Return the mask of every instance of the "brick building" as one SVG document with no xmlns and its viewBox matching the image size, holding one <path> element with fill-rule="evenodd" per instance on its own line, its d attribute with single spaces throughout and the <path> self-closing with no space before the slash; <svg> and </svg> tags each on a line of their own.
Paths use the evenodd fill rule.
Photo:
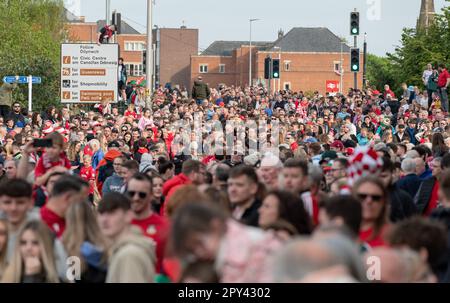
<svg viewBox="0 0 450 303">
<path fill-rule="evenodd" d="M 267 87 L 268 81 L 264 79 L 264 60 L 269 55 L 273 58 L 280 58 L 280 80 L 272 80 L 271 87 L 278 89 L 286 89 L 325 92 L 327 80 L 340 81 L 341 40 L 327 28 L 294 28 L 285 35 L 280 31 L 277 41 L 271 42 L 252 42 L 252 78 L 254 83 L 264 83 Z M 206 83 L 213 87 L 221 84 L 241 86 L 248 85 L 249 79 L 249 55 L 250 47 L 248 41 L 215 41 L 201 55 L 191 56 L 191 85 L 200 74 Z M 343 44 L 342 48 L 343 66 L 344 71 L 343 84 L 344 91 L 354 86 L 354 75 L 350 71 L 350 46 Z M 358 75 L 358 87 L 362 87 L 362 70 Z M 363 62 L 361 53 L 361 67 Z"/>
<path fill-rule="evenodd" d="M 163 85 L 167 83 L 178 84 L 188 87 L 190 84 L 190 56 L 198 54 L 198 29 L 190 29 L 183 27 L 179 28 L 159 28 L 153 29 L 153 42 L 155 50 L 154 54 L 148 53 L 147 56 L 154 56 L 154 68 L 155 82 Z M 130 80 L 144 77 L 143 55 L 143 51 L 147 49 L 146 35 L 139 32 L 122 19 L 121 24 L 121 34 L 116 36 L 116 41 L 119 45 L 120 49 L 120 56 L 124 58 L 124 64 L 126 65 Z M 100 20 L 96 22 L 86 22 L 84 17 L 77 17 L 66 10 L 66 19 L 67 17 L 66 29 L 68 33 L 68 42 L 93 43 L 97 42 L 98 33 L 101 28 L 105 26 L 105 20 Z"/>
</svg>

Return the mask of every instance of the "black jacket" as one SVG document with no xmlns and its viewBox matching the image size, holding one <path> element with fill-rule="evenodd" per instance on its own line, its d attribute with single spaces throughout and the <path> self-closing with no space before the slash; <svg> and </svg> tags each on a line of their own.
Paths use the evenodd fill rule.
<svg viewBox="0 0 450 303">
<path fill-rule="evenodd" d="M 427 208 L 429 204 L 434 186 L 436 182 L 436 178 L 432 176 L 432 178 L 426 180 L 422 182 L 417 193 L 416 197 L 414 197 L 414 201 L 418 211 L 421 214 L 423 214 Z"/>
<path fill-rule="evenodd" d="M 388 189 L 389 196 L 390 202 L 390 220 L 394 223 L 410 217 L 417 213 L 417 209 L 414 203 L 412 198 L 407 192 L 392 185 Z"/>
<path fill-rule="evenodd" d="M 430 217 L 432 220 L 436 220 L 442 222 L 446 226 L 447 230 L 447 251 L 441 262 L 435 266 L 432 266 L 434 271 L 437 276 L 439 283 L 450 283 L 450 208 L 437 208 L 432 212 Z"/>
<path fill-rule="evenodd" d="M 259 215 L 258 209 L 261 207 L 262 203 L 260 200 L 256 199 L 255 200 L 251 206 L 245 210 L 245 211 L 241 218 L 241 223 L 251 226 L 258 227 Z"/>
<path fill-rule="evenodd" d="M 409 174 L 403 178 L 398 181 L 397 182 L 397 187 L 401 189 L 402 189 L 410 194 L 410 196 L 414 198 L 421 184 L 421 180 L 419 178 L 416 174 Z"/>
</svg>

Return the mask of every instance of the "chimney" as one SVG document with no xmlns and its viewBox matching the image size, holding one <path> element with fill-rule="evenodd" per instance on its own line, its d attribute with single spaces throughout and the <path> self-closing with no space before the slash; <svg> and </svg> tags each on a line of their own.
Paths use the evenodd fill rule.
<svg viewBox="0 0 450 303">
<path fill-rule="evenodd" d="M 79 22 L 84 23 L 85 23 L 85 18 L 87 17 L 83 16 L 79 16 Z"/>
<path fill-rule="evenodd" d="M 278 39 L 280 39 L 284 37 L 284 31 L 281 29 L 279 29 L 278 34 Z"/>
</svg>

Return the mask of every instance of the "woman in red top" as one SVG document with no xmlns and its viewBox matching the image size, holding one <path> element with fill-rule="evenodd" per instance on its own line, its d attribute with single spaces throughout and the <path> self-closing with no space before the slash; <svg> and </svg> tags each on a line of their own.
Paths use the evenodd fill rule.
<svg viewBox="0 0 450 303">
<path fill-rule="evenodd" d="M 372 176 L 362 178 L 357 181 L 353 188 L 353 194 L 362 203 L 362 219 L 359 236 L 360 240 L 367 243 L 372 247 L 385 246 L 385 241 L 383 237 L 386 231 L 388 224 L 388 203 L 387 194 L 380 179 Z"/>
<path fill-rule="evenodd" d="M 44 153 L 37 163 L 35 170 L 35 186 L 40 186 L 44 185 L 47 181 L 49 177 L 53 172 L 58 171 L 64 172 L 71 169 L 71 164 L 64 151 L 64 137 L 56 131 L 46 136 L 46 139 L 52 139 L 52 147 L 46 148 Z"/>
</svg>

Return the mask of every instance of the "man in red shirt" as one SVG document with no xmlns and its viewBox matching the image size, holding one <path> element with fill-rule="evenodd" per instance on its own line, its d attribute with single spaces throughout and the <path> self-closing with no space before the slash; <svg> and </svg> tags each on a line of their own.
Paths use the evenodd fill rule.
<svg viewBox="0 0 450 303">
<path fill-rule="evenodd" d="M 153 186 L 151 178 L 144 174 L 135 174 L 129 181 L 127 185 L 127 194 L 131 201 L 131 210 L 133 211 L 134 217 L 131 223 L 141 228 L 144 234 L 156 242 L 156 253 L 157 257 L 156 270 L 160 274 L 162 267 L 162 262 L 164 257 L 165 247 L 169 229 L 169 225 L 167 219 L 153 212 L 151 205 L 153 197 L 152 188 Z"/>
<path fill-rule="evenodd" d="M 440 64 L 438 69 L 439 73 L 438 82 L 438 90 L 442 105 L 443 108 L 445 112 L 449 112 L 448 87 L 450 84 L 450 75 L 444 64 Z"/>
<path fill-rule="evenodd" d="M 88 198 L 88 194 L 89 184 L 81 179 L 81 178 L 69 175 L 65 175 L 58 180 L 54 185 L 48 201 L 40 210 L 41 219 L 48 225 L 51 230 L 55 232 L 58 238 L 61 237 L 65 229 L 65 214 L 72 203 L 76 203 L 84 201 Z"/>
</svg>

